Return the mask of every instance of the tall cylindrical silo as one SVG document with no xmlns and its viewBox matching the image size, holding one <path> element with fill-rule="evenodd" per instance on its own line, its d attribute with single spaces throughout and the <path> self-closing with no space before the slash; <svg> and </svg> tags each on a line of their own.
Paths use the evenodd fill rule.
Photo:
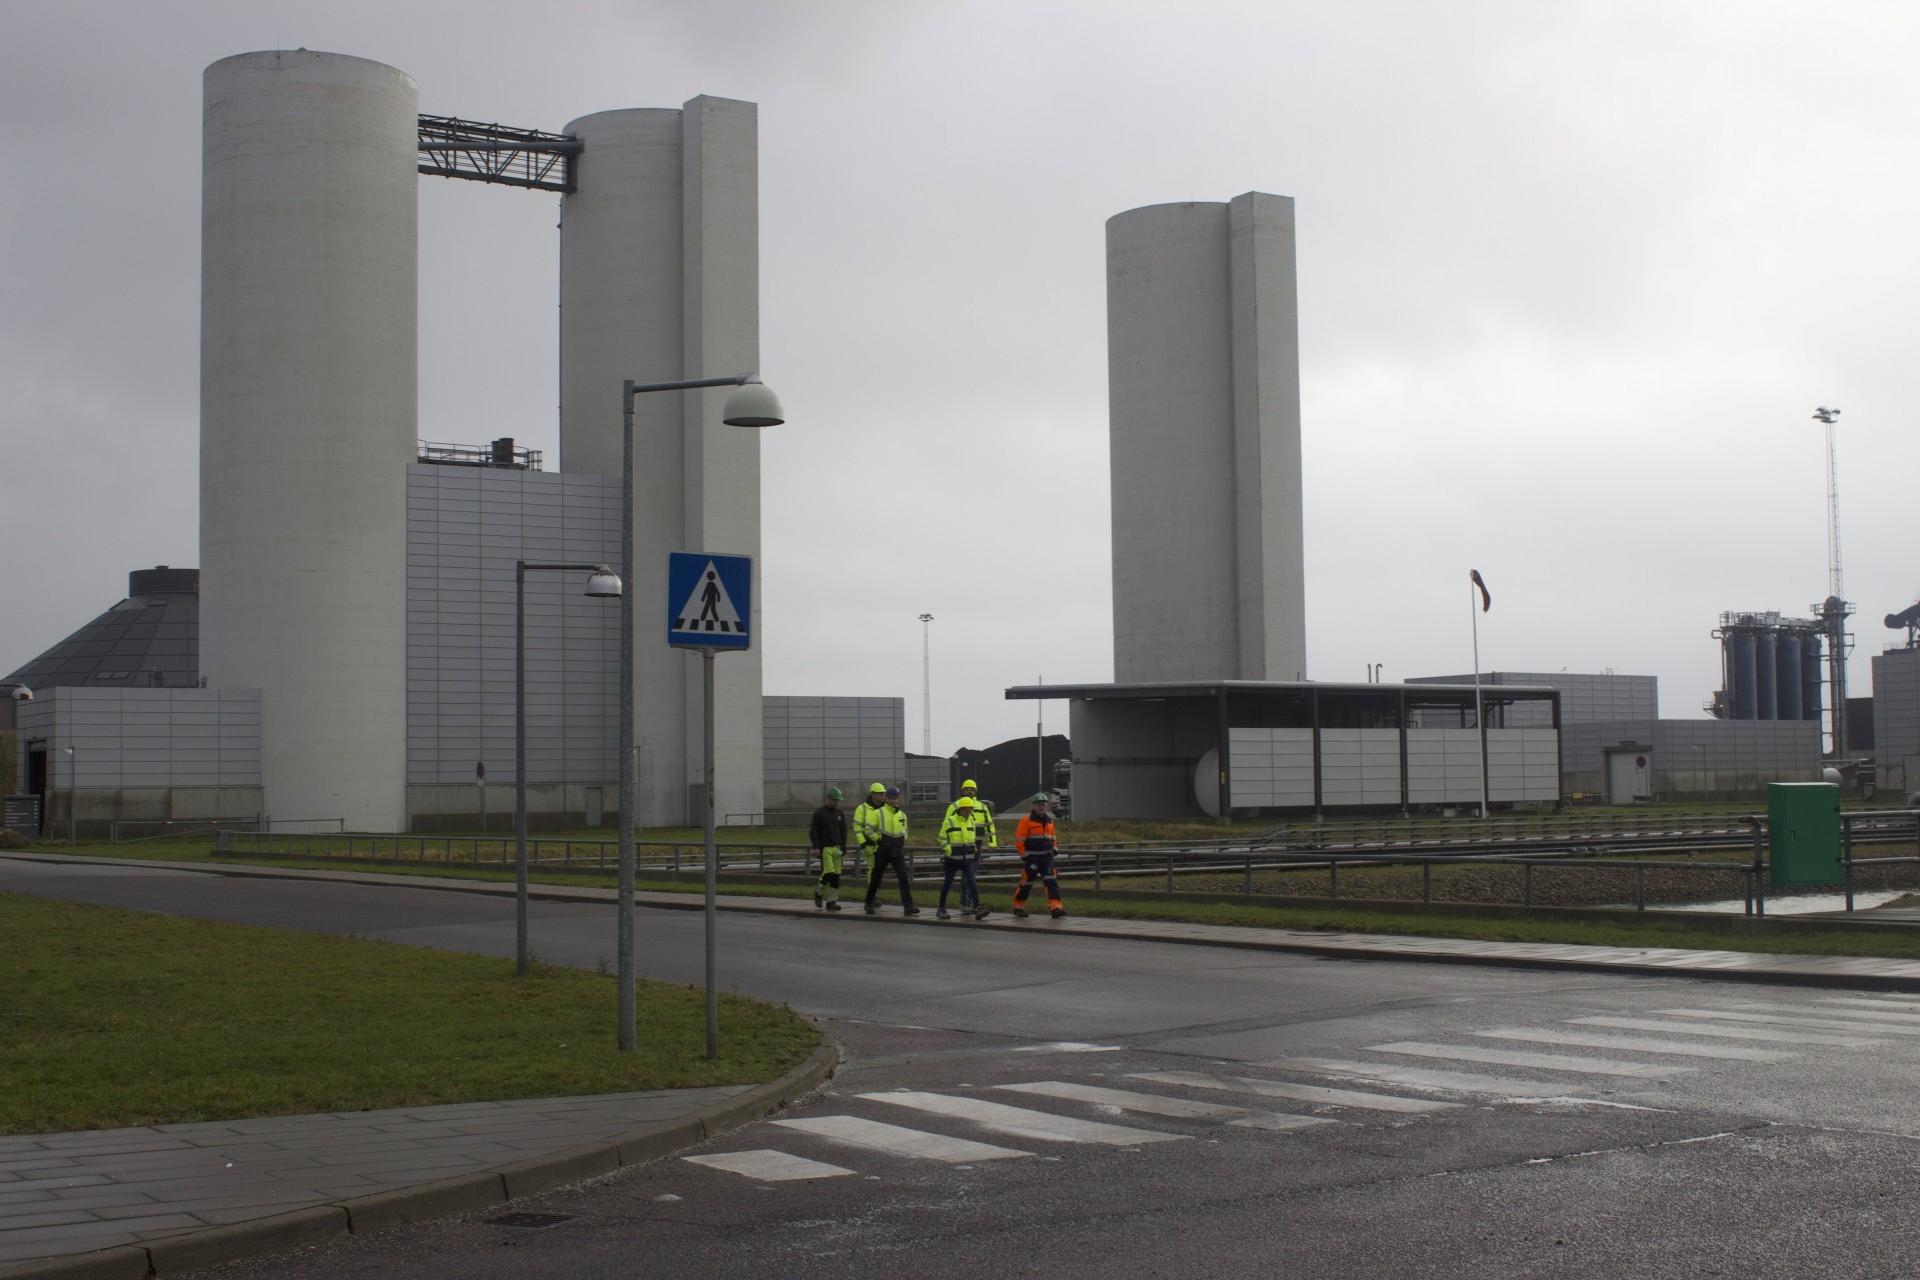
<svg viewBox="0 0 1920 1280">
<path fill-rule="evenodd" d="M 1820 634 L 1810 631 L 1802 637 L 1801 668 L 1802 690 L 1802 719 L 1818 722 L 1822 719 L 1823 705 L 1824 662 Z"/>
<path fill-rule="evenodd" d="M 1777 719 L 1777 632 L 1771 628 L 1763 628 L 1756 633 L 1756 662 L 1755 666 L 1756 718 L 1763 720 Z"/>
<path fill-rule="evenodd" d="M 1802 670 L 1800 637 L 1797 632 L 1783 628 L 1776 637 L 1776 718 L 1782 720 L 1798 720 L 1802 718 Z"/>
<path fill-rule="evenodd" d="M 248 53 L 212 63 L 204 76 L 201 417 L 200 671 L 211 687 L 262 689 L 264 808 L 277 820 L 344 818 L 355 829 L 392 830 L 405 826 L 406 476 L 417 436 L 417 92 L 413 80 L 394 68 L 358 58 L 301 50 Z"/>
<path fill-rule="evenodd" d="M 1742 628 L 1728 632 L 1726 640 L 1731 656 L 1732 684 L 1732 718 L 1736 720 L 1752 720 L 1758 718 L 1756 685 L 1757 649 L 1756 634 L 1750 629 Z"/>
<path fill-rule="evenodd" d="M 1123 681 L 1228 678 L 1291 681 L 1305 676 L 1297 315 L 1293 200 L 1249 192 L 1225 204 L 1201 202 L 1150 206 L 1115 215 L 1107 223 L 1109 390 L 1116 679 Z"/>
<path fill-rule="evenodd" d="M 661 382 L 759 371 L 757 109 L 753 103 L 703 96 L 675 109 L 628 109 L 597 113 L 570 122 L 565 131 L 581 141 L 575 189 L 561 201 L 561 471 L 616 475 L 622 471 L 621 382 Z M 720 424 L 726 391 L 645 394 L 636 398 L 634 573 L 629 587 L 645 629 L 664 605 L 667 552 L 689 550 L 758 555 L 760 547 L 760 442 L 757 432 Z M 692 787 L 699 785 L 701 690 L 698 663 L 643 633 L 635 655 L 636 745 L 641 749 L 639 822 L 689 822 Z M 763 806 L 761 646 L 718 663 L 716 671 L 716 803 L 720 813 L 759 813 Z"/>
</svg>

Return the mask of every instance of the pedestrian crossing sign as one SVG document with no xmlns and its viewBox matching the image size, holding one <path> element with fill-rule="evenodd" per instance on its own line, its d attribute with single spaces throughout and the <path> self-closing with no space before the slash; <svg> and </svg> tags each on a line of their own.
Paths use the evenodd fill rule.
<svg viewBox="0 0 1920 1280">
<path fill-rule="evenodd" d="M 702 552 L 673 552 L 669 554 L 667 592 L 667 642 L 670 647 L 744 650 L 751 646 L 751 556 L 712 554 Z"/>
</svg>

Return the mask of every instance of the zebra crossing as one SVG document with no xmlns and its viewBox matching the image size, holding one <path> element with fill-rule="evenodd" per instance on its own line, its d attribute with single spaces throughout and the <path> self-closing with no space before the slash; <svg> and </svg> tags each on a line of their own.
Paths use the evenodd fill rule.
<svg viewBox="0 0 1920 1280">
<path fill-rule="evenodd" d="M 1589 1095 L 1619 1088 L 1645 1089 L 1701 1071 L 1761 1069 L 1808 1054 L 1880 1048 L 1920 1033 L 1920 996 L 1828 994 L 1796 1000 L 1769 993 L 1711 1009 L 1683 1005 L 1639 1010 L 1634 1016 L 1576 1012 L 1550 1025 L 1495 1025 L 1468 1031 L 1456 1041 L 1392 1040 L 1360 1045 L 1343 1057 L 1289 1057 L 1196 1070 L 1095 1071 L 1074 1079 L 1038 1078 L 941 1090 L 902 1089 L 854 1094 L 842 1113 L 778 1118 L 759 1131 L 810 1141 L 806 1154 L 770 1148 L 682 1156 L 685 1163 L 769 1185 L 856 1176 L 872 1158 L 915 1161 L 961 1169 L 1038 1157 L 1051 1148 L 1141 1149 L 1228 1130 L 1248 1133 L 1253 1139 L 1313 1140 L 1345 1127 L 1422 1122 L 1488 1105 L 1543 1101 L 1616 1106 Z"/>
</svg>

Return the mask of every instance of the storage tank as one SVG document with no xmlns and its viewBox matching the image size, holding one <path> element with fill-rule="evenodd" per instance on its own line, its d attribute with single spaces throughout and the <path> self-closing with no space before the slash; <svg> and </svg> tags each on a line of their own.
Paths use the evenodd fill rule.
<svg viewBox="0 0 1920 1280">
<path fill-rule="evenodd" d="M 1821 640 L 1817 634 L 1809 633 L 1802 637 L 1801 658 L 1802 697 L 1801 710 L 1803 720 L 1818 722 L 1822 719 L 1823 701 L 1824 664 Z"/>
<path fill-rule="evenodd" d="M 394 830 L 404 825 L 406 601 L 405 480 L 416 442 L 417 93 L 413 80 L 392 67 L 353 57 L 300 50 L 247 53 L 213 63 L 204 74 L 200 510 L 200 672 L 212 688 L 263 690 L 261 757 L 266 809 L 275 820 L 342 818 L 351 829 Z"/>
<path fill-rule="evenodd" d="M 1757 692 L 1756 688 L 1757 642 L 1755 633 L 1748 629 L 1730 630 L 1724 639 L 1730 656 L 1732 687 L 1732 718 L 1736 720 L 1752 720 L 1757 718 Z"/>
<path fill-rule="evenodd" d="M 1755 678 L 1756 701 L 1755 706 L 1755 718 L 1762 720 L 1777 719 L 1777 633 L 1770 629 L 1761 629 L 1755 633 L 1756 651 Z"/>
<path fill-rule="evenodd" d="M 1802 718 L 1802 680 L 1801 641 L 1799 633 L 1790 629 L 1783 629 L 1776 636 L 1776 718 L 1782 720 L 1798 720 Z"/>
</svg>

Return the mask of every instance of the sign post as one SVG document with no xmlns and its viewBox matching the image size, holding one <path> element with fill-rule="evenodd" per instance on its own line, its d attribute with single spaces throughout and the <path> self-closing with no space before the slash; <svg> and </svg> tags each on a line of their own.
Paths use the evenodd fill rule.
<svg viewBox="0 0 1920 1280">
<path fill-rule="evenodd" d="M 699 651 L 703 660 L 704 760 L 705 913 L 706 1057 L 711 1060 L 718 1056 L 716 956 L 717 912 L 717 852 L 715 782 L 715 656 L 721 650 L 745 650 L 751 647 L 752 557 L 687 551 L 669 553 L 667 603 L 667 645 Z"/>
</svg>

